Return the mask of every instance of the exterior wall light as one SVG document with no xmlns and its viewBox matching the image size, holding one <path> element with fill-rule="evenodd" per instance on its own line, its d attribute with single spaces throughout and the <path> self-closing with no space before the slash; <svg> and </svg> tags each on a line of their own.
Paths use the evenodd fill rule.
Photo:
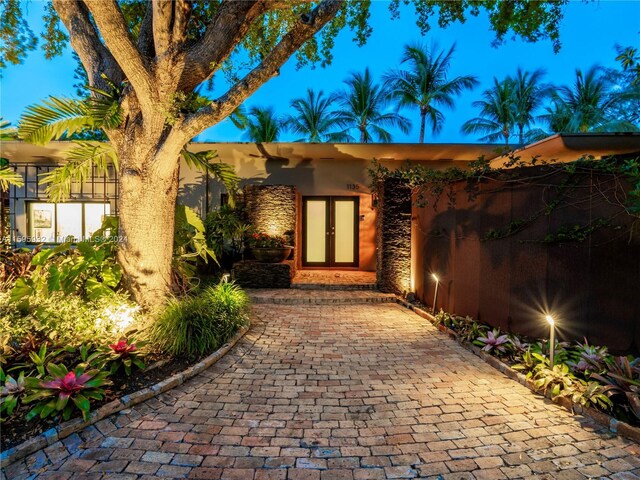
<svg viewBox="0 0 640 480">
<path fill-rule="evenodd" d="M 436 305 L 438 290 L 439 282 L 439 278 L 435 273 L 431 274 L 432 278 L 435 282 L 435 287 L 433 304 L 432 309 L 432 314 L 435 314 Z"/>
<path fill-rule="evenodd" d="M 555 322 L 554 318 L 550 315 L 546 315 L 545 318 L 550 327 L 550 333 L 549 354 L 550 366 L 552 369 L 554 365 L 555 343 Z"/>
</svg>

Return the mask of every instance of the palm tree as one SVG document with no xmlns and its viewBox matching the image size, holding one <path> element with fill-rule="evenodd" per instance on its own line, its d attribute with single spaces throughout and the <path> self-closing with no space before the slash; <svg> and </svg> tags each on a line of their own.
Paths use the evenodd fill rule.
<svg viewBox="0 0 640 480">
<path fill-rule="evenodd" d="M 295 98 L 291 103 L 291 107 L 295 110 L 295 114 L 287 116 L 284 121 L 284 127 L 296 134 L 304 136 L 296 141 L 320 142 L 329 141 L 341 141 L 340 134 L 333 131 L 339 124 L 338 117 L 335 112 L 330 111 L 332 104 L 337 100 L 335 95 L 325 96 L 322 90 L 317 93 L 312 89 L 308 89 L 306 97 Z"/>
<path fill-rule="evenodd" d="M 455 44 L 447 51 L 437 51 L 435 44 L 430 49 L 418 44 L 414 45 L 405 45 L 401 64 L 408 64 L 408 69 L 393 70 L 384 75 L 384 79 L 388 84 L 393 98 L 397 100 L 400 107 L 418 108 L 421 119 L 419 137 L 419 142 L 424 143 L 425 131 L 427 120 L 430 124 L 433 135 L 440 132 L 444 122 L 444 115 L 437 107 L 454 108 L 454 96 L 459 96 L 463 91 L 472 89 L 478 82 L 475 76 L 467 75 L 448 79 L 447 75 L 455 48 Z"/>
<path fill-rule="evenodd" d="M 4 197 L 5 193 L 8 193 L 9 186 L 13 185 L 19 187 L 24 184 L 22 176 L 13 170 L 9 165 L 9 159 L 0 156 L 0 193 Z M 4 141 L 17 140 L 18 138 L 16 129 L 11 127 L 11 124 L 0 117 L 0 140 Z M 2 204 L 0 201 L 0 208 L 2 208 Z"/>
<path fill-rule="evenodd" d="M 364 143 L 369 143 L 375 138 L 380 142 L 392 142 L 392 135 L 385 128 L 398 128 L 404 133 L 409 133 L 411 123 L 409 119 L 395 112 L 386 110 L 390 103 L 391 97 L 389 90 L 385 85 L 375 84 L 368 68 L 362 73 L 353 73 L 345 81 L 347 89 L 339 94 L 338 98 L 342 107 L 338 113 L 338 122 L 344 129 L 342 133 L 345 141 L 356 141 L 349 131 L 355 128 L 359 133 L 359 142 Z"/>
<path fill-rule="evenodd" d="M 507 147 L 516 121 L 516 117 L 513 99 L 514 83 L 508 76 L 505 80 L 501 81 L 494 77 L 494 84 L 491 88 L 484 91 L 482 95 L 483 99 L 472 103 L 473 107 L 480 109 L 480 115 L 464 123 L 461 130 L 466 134 L 487 134 L 479 139 L 482 141 L 496 142 L 503 138 Z"/>
<path fill-rule="evenodd" d="M 257 107 L 255 106 L 250 108 L 246 120 L 246 130 L 243 136 L 247 140 L 258 143 L 272 142 L 277 141 L 282 130 L 283 124 L 281 120 L 276 116 L 272 107 Z"/>
<path fill-rule="evenodd" d="M 542 78 L 545 74 L 544 69 L 538 69 L 532 72 L 522 71 L 519 67 L 515 77 L 511 79 L 513 86 L 513 97 L 514 119 L 518 132 L 519 144 L 525 143 L 525 128 L 530 129 L 535 122 L 534 112 L 540 108 L 545 100 L 550 96 L 552 88 L 551 85 L 541 83 Z"/>
<path fill-rule="evenodd" d="M 573 86 L 560 86 L 552 98 L 552 105 L 547 108 L 547 113 L 542 118 L 553 132 L 574 133 L 596 131 L 604 132 L 619 131 L 637 131 L 638 127 L 628 120 L 616 118 L 613 110 L 622 97 L 609 89 L 610 85 L 606 77 L 602 75 L 599 67 L 594 66 L 583 73 L 580 69 L 576 69 L 576 77 Z"/>
</svg>

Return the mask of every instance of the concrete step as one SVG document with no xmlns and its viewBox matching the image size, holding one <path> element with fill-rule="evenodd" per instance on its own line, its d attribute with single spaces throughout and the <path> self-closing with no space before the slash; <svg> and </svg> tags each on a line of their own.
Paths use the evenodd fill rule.
<svg viewBox="0 0 640 480">
<path fill-rule="evenodd" d="M 298 283 L 294 282 L 291 286 L 292 289 L 307 290 L 339 290 L 348 291 L 371 290 L 377 290 L 377 283 L 355 284 L 335 284 L 313 283 Z"/>
<path fill-rule="evenodd" d="M 398 298 L 393 294 L 389 294 L 371 290 L 363 290 L 356 292 L 352 290 L 339 289 L 325 290 L 291 289 L 247 289 L 247 292 L 254 304 L 281 304 L 304 305 L 345 305 L 379 303 L 395 303 Z"/>
</svg>

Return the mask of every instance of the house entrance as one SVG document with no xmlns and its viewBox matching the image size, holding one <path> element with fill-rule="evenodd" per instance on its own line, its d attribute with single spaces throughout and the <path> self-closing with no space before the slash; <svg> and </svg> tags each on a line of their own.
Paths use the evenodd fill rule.
<svg viewBox="0 0 640 480">
<path fill-rule="evenodd" d="M 359 261 L 359 197 L 341 196 L 312 196 L 303 198 L 302 220 L 303 224 L 302 247 L 302 267 L 358 267 Z"/>
</svg>

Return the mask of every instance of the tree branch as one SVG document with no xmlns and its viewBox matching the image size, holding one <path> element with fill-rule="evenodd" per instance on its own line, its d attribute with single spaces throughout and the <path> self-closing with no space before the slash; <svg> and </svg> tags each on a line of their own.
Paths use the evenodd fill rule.
<svg viewBox="0 0 640 480">
<path fill-rule="evenodd" d="M 187 36 L 187 29 L 188 23 L 192 10 L 192 2 L 188 0 L 175 0 L 174 5 L 174 18 L 172 34 L 173 43 L 178 46 L 184 42 Z"/>
<path fill-rule="evenodd" d="M 185 121 L 184 130 L 190 139 L 205 129 L 215 124 L 228 116 L 248 97 L 273 76 L 277 75 L 280 68 L 290 57 L 298 49 L 336 15 L 343 3 L 343 0 L 323 0 L 311 13 L 299 19 L 296 25 L 285 35 L 277 46 L 267 55 L 263 61 L 223 95 L 206 107 L 191 115 Z"/>
<path fill-rule="evenodd" d="M 88 80 L 90 85 L 105 89 L 109 87 L 101 80 L 100 74 L 104 73 L 113 83 L 120 83 L 124 76 L 122 71 L 112 55 L 102 43 L 89 15 L 87 8 L 81 1 L 53 0 L 53 5 L 69 33 L 72 47 L 77 53 L 87 73 Z"/>
<path fill-rule="evenodd" d="M 140 30 L 137 43 L 137 48 L 148 60 L 155 56 L 153 41 L 153 9 L 151 0 L 148 0 L 146 11 L 140 26 Z"/>
<path fill-rule="evenodd" d="M 137 48 L 127 26 L 121 10 L 115 0 L 102 0 L 98 2 L 93 2 L 89 0 L 84 0 L 87 7 L 91 13 L 101 34 L 106 46 L 110 51 L 136 92 L 141 109 L 152 112 L 156 109 L 157 100 L 154 91 L 152 77 L 140 52 Z"/>
<path fill-rule="evenodd" d="M 186 56 L 184 72 L 179 83 L 179 89 L 183 91 L 190 91 L 209 78 L 229 56 L 247 32 L 252 23 L 265 11 L 265 4 L 257 0 L 247 0 L 243 1 L 225 1 L 221 4 L 214 17 L 210 22 L 201 40 L 189 49 Z"/>
<path fill-rule="evenodd" d="M 153 22 L 153 34 L 156 57 L 162 57 L 168 51 L 171 44 L 171 26 L 173 19 L 173 0 L 156 0 L 152 2 Z"/>
</svg>

